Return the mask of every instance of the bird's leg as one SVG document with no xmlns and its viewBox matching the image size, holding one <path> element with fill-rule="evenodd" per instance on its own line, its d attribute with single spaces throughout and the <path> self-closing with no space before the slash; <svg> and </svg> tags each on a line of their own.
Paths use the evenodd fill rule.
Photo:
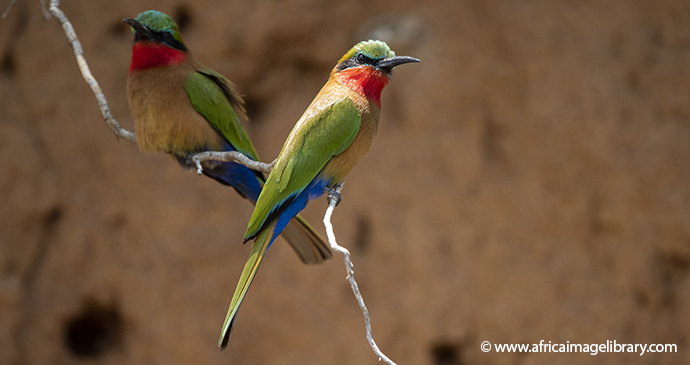
<svg viewBox="0 0 690 365">
<path fill-rule="evenodd" d="M 329 186 L 324 187 L 324 192 L 329 195 L 328 196 L 328 203 L 330 207 L 330 205 L 337 206 L 342 201 L 340 191 L 341 191 L 344 184 L 344 180 L 339 183 L 332 189 L 328 187 Z"/>
</svg>

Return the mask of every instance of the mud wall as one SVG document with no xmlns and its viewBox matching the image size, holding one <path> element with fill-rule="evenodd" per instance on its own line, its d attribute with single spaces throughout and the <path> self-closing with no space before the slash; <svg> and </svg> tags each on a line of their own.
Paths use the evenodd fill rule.
<svg viewBox="0 0 690 365">
<path fill-rule="evenodd" d="M 356 275 L 373 319 L 374 335 L 383 351 L 400 364 L 677 364 L 688 358 L 690 289 L 690 7 L 686 1 L 609 1 L 592 3 L 539 1 L 194 1 L 65 1 L 62 7 L 73 23 L 93 72 L 103 88 L 116 118 L 127 128 L 133 128 L 124 92 L 133 36 L 121 20 L 153 7 L 179 19 L 185 42 L 199 60 L 233 80 L 246 99 L 251 121 L 246 127 L 263 159 L 272 161 L 298 117 L 323 84 L 338 58 L 357 41 L 370 37 L 385 39 L 397 53 L 419 57 L 423 63 L 399 67 L 384 93 L 380 130 L 370 153 L 349 176 L 333 221 L 340 243 L 352 249 Z M 240 243 L 252 207 L 231 189 L 180 169 L 170 157 L 142 155 L 133 144 L 117 140 L 102 121 L 93 95 L 80 76 L 70 47 L 57 21 L 45 19 L 37 1 L 19 1 L 0 27 L 0 364 L 228 364 L 377 364 L 365 340 L 362 316 L 349 290 L 340 257 L 318 266 L 304 266 L 281 240 L 273 246 L 242 308 L 227 351 L 219 353 L 215 344 L 225 312 L 250 247 Z M 678 353 L 636 354 L 483 353 L 480 343 L 537 343 L 541 340 L 554 343 L 677 343 Z M 310 205 L 304 215 L 319 229 L 326 202 L 322 199 Z"/>
</svg>

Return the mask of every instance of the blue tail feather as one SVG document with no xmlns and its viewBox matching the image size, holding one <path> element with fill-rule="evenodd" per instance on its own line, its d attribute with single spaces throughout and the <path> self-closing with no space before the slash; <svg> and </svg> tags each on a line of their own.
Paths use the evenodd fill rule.
<svg viewBox="0 0 690 365">
<path fill-rule="evenodd" d="M 269 243 L 266 249 L 268 249 L 277 236 L 281 233 L 290 221 L 293 218 L 306 207 L 309 201 L 316 199 L 321 196 L 329 181 L 326 180 L 317 176 L 310 184 L 283 207 L 277 218 L 276 224 L 273 230 L 273 234 Z"/>
<path fill-rule="evenodd" d="M 262 189 L 262 183 L 264 180 L 263 174 L 252 170 L 243 165 L 233 162 L 227 162 L 213 161 L 208 166 L 204 166 L 203 173 L 207 176 L 214 179 L 222 184 L 231 186 L 241 195 L 255 203 Z M 190 168 L 186 156 L 175 155 L 178 163 L 184 167 Z M 229 143 L 224 146 L 224 151 L 236 151 Z M 205 148 L 204 150 L 191 152 L 193 153 L 207 151 Z"/>
<path fill-rule="evenodd" d="M 250 200 L 254 203 L 256 202 L 261 191 L 262 187 L 258 177 L 254 171 L 240 164 L 233 162 L 222 162 L 210 169 L 204 169 L 203 173 L 208 176 L 226 185 L 231 186 L 237 190 L 239 194 Z"/>
</svg>

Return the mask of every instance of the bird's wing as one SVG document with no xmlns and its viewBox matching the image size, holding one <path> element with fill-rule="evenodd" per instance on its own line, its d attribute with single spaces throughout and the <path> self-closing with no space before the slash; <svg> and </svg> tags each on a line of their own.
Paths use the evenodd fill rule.
<svg viewBox="0 0 690 365">
<path fill-rule="evenodd" d="M 352 142 L 358 133 L 361 123 L 361 115 L 353 102 L 350 98 L 344 97 L 306 120 L 300 120 L 292 131 L 281 152 L 277 162 L 270 174 L 259 198 L 245 234 L 245 240 L 253 238 L 267 222 L 268 216 L 274 216 L 284 209 L 290 198 L 295 196 L 303 191 L 329 161 L 333 157 L 343 152 Z"/>
<path fill-rule="evenodd" d="M 209 69 L 204 69 L 191 74 L 185 81 L 184 89 L 195 110 L 201 114 L 217 132 L 223 136 L 235 149 L 253 159 L 258 161 L 258 155 L 247 134 L 240 123 L 247 120 L 246 114 L 241 97 L 237 94 L 232 83 L 221 75 Z"/>
</svg>

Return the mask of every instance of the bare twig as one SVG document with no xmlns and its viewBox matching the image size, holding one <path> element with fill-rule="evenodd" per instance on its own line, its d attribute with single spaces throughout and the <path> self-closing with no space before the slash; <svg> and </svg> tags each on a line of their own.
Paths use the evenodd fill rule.
<svg viewBox="0 0 690 365">
<path fill-rule="evenodd" d="M 393 361 L 388 358 L 378 347 L 375 342 L 372 335 L 369 312 L 365 305 L 357 284 L 354 278 L 353 265 L 351 260 L 349 251 L 345 248 L 337 244 L 331 220 L 334 209 L 340 200 L 340 194 L 344 182 L 342 182 L 332 190 L 326 190 L 328 194 L 328 206 L 323 220 L 326 230 L 328 239 L 330 246 L 333 250 L 342 254 L 347 273 L 346 277 L 357 300 L 365 319 L 365 323 L 367 339 L 372 349 L 379 358 L 379 360 L 391 365 L 396 365 Z"/>
<path fill-rule="evenodd" d="M 136 135 L 132 132 L 125 130 L 113 117 L 104 94 L 98 83 L 91 73 L 84 56 L 82 47 L 73 27 L 62 10 L 59 8 L 60 0 L 50 0 L 49 13 L 60 22 L 67 37 L 73 49 L 78 65 L 84 79 L 91 88 L 97 100 L 103 118 L 117 137 L 132 142 L 136 142 Z M 333 190 L 328 189 L 328 207 L 324 217 L 324 221 L 330 246 L 333 250 L 342 254 L 347 273 L 346 277 L 356 298 L 365 318 L 367 338 L 371 347 L 379 359 L 390 365 L 397 365 L 378 349 L 371 332 L 370 317 L 354 277 L 353 266 L 349 251 L 345 248 L 337 244 L 331 220 L 334 209 L 340 200 L 340 194 L 343 184 L 342 182 Z M 209 151 L 192 155 L 188 161 L 196 165 L 198 174 L 202 174 L 203 168 L 201 163 L 205 161 L 212 161 L 237 162 L 246 166 L 250 169 L 270 173 L 277 160 L 268 164 L 252 160 L 240 152 L 232 151 L 219 152 Z M 5 18 L 17 0 L 12 1 L 1 17 Z"/>
<path fill-rule="evenodd" d="M 73 49 L 80 70 L 84 79 L 91 88 L 98 102 L 101 113 L 104 119 L 113 132 L 117 137 L 129 141 L 136 142 L 136 134 L 125 129 L 116 121 L 111 112 L 104 94 L 98 83 L 91 73 L 83 53 L 83 49 L 79 40 L 71 24 L 64 13 L 59 7 L 60 0 L 51 0 L 49 11 L 60 22 L 67 37 Z M 193 155 L 190 159 L 190 163 L 196 164 L 198 174 L 202 174 L 203 169 L 200 162 L 212 160 L 228 162 L 233 161 L 245 165 L 251 169 L 264 172 L 269 173 L 276 161 L 268 164 L 252 160 L 241 153 L 234 151 L 214 152 L 204 152 Z M 9 11 L 16 0 L 14 0 L 5 12 Z"/>
<path fill-rule="evenodd" d="M 50 19 L 51 17 L 51 15 L 47 6 L 45 0 L 40 0 L 41 8 L 41 10 L 43 14 L 46 19 Z"/>
<path fill-rule="evenodd" d="M 2 19 L 6 18 L 6 17 L 14 6 L 16 4 L 17 0 L 12 0 L 6 9 L 3 13 L 2 15 Z"/>
<path fill-rule="evenodd" d="M 80 70 L 84 79 L 91 88 L 97 100 L 102 116 L 108 125 L 117 137 L 133 142 L 137 140 L 134 133 L 128 131 L 121 126 L 115 119 L 112 114 L 108 105 L 104 94 L 98 83 L 91 73 L 83 54 L 83 50 L 80 42 L 71 24 L 64 13 L 59 7 L 59 0 L 51 0 L 49 11 L 61 24 L 66 35 L 72 47 Z"/>
<path fill-rule="evenodd" d="M 275 164 L 276 160 L 275 160 L 269 164 L 253 160 L 241 153 L 236 151 L 225 151 L 221 152 L 215 151 L 206 151 L 208 152 L 203 152 L 192 155 L 188 160 L 194 163 L 197 168 L 197 174 L 201 175 L 203 170 L 201 162 L 208 161 L 237 162 L 253 170 L 268 173 L 270 172 Z"/>
</svg>

